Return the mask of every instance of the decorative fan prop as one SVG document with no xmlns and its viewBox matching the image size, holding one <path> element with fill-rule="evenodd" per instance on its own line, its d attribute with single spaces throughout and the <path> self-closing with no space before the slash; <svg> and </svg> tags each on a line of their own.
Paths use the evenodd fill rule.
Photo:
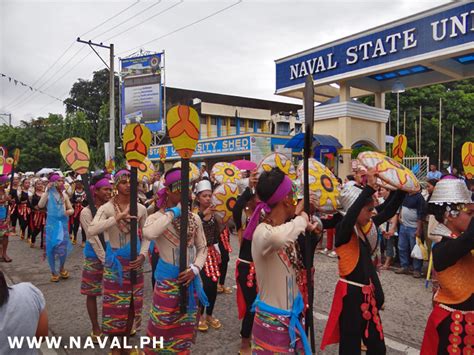
<svg viewBox="0 0 474 355">
<path fill-rule="evenodd" d="M 13 175 L 14 175 L 13 169 L 14 159 L 9 157 L 7 157 L 8 153 L 7 149 L 4 147 L 0 146 L 0 174 L 7 174 L 12 173 L 12 177 L 11 180 L 13 179 Z"/>
<path fill-rule="evenodd" d="M 271 153 L 264 158 L 260 163 L 257 169 L 259 175 L 265 171 L 271 171 L 273 167 L 277 167 L 285 173 L 292 180 L 296 179 L 297 175 L 295 168 L 290 159 L 286 155 L 279 153 Z"/>
<path fill-rule="evenodd" d="M 392 156 L 394 160 L 400 163 L 402 163 L 404 157 L 407 149 L 407 138 L 404 134 L 400 134 L 396 136 L 395 135 L 394 140 L 392 146 Z"/>
<path fill-rule="evenodd" d="M 76 137 L 68 138 L 62 141 L 60 145 L 60 151 L 61 155 L 68 166 L 81 176 L 82 183 L 83 183 L 89 207 L 94 218 L 97 211 L 94 202 L 92 194 L 90 189 L 88 171 L 90 160 L 88 145 L 82 138 Z M 101 232 L 98 236 L 104 250 L 106 249 L 106 244 L 104 236 Z"/>
<path fill-rule="evenodd" d="M 309 189 L 319 197 L 319 204 L 318 209 L 326 213 L 329 213 L 337 211 L 339 204 L 339 197 L 341 188 L 339 182 L 330 170 L 324 165 L 313 158 L 308 158 L 309 180 Z M 297 172 L 300 180 L 303 181 L 304 163 L 302 160 L 298 166 Z"/>
<path fill-rule="evenodd" d="M 150 130 L 144 125 L 136 123 L 126 125 L 123 134 L 123 147 L 126 159 L 131 168 L 130 181 L 130 216 L 137 217 L 138 213 L 138 169 L 144 164 L 147 157 L 152 138 Z M 130 218 L 130 243 L 131 249 L 130 256 L 130 260 L 135 260 L 137 257 L 137 237 L 138 231 L 137 218 Z M 136 270 L 132 270 L 131 275 L 131 283 L 136 285 Z"/>
<path fill-rule="evenodd" d="M 180 247 L 179 270 L 181 272 L 185 271 L 187 267 L 187 244 L 188 214 L 189 198 L 190 164 L 189 160 L 192 156 L 196 148 L 199 137 L 200 120 L 197 111 L 191 107 L 182 105 L 178 105 L 173 107 L 168 111 L 166 119 L 169 137 L 176 151 L 181 156 L 181 204 L 182 208 L 180 222 Z M 187 287 L 180 285 L 180 313 L 186 314 L 187 292 Z"/>
<path fill-rule="evenodd" d="M 416 192 L 420 190 L 420 185 L 416 177 L 413 172 L 402 164 L 389 157 L 377 152 L 368 151 L 366 152 L 362 152 L 358 155 L 358 159 L 367 169 L 373 168 L 375 169 L 379 178 L 387 184 L 404 191 L 411 192 Z"/>
<path fill-rule="evenodd" d="M 190 182 L 193 182 L 199 179 L 200 175 L 200 172 L 198 168 L 194 163 L 190 162 L 189 163 L 189 178 Z M 173 168 L 181 168 L 181 161 L 177 161 L 173 166 Z"/>
<path fill-rule="evenodd" d="M 462 147 L 461 154 L 462 162 L 465 175 L 467 179 L 473 179 L 474 177 L 474 142 L 465 142 Z"/>
<path fill-rule="evenodd" d="M 217 220 L 223 224 L 226 224 L 232 217 L 232 212 L 239 195 L 239 191 L 237 185 L 233 183 L 223 183 L 216 188 L 213 192 L 212 197 L 212 205 L 215 206 L 215 216 Z"/>
<path fill-rule="evenodd" d="M 149 182 L 150 181 L 155 172 L 155 168 L 152 162 L 147 158 L 145 158 L 143 162 L 137 167 L 138 179 L 138 181 L 144 181 L 146 178 Z"/>
<path fill-rule="evenodd" d="M 211 171 L 211 174 L 219 184 L 228 183 L 237 183 L 237 181 L 241 179 L 241 173 L 239 169 L 234 165 L 230 163 L 224 162 L 219 162 L 214 164 Z"/>
</svg>

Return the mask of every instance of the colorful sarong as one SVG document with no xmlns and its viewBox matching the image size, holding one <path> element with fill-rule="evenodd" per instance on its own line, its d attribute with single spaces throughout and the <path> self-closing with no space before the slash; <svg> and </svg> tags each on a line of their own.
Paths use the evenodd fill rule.
<svg viewBox="0 0 474 355">
<path fill-rule="evenodd" d="M 84 250 L 84 260 L 82 276 L 81 285 L 81 294 L 88 296 L 101 296 L 102 292 L 103 265 L 97 257 L 92 247 L 87 240 Z"/>
<path fill-rule="evenodd" d="M 129 255 L 130 243 L 120 249 L 112 249 L 107 242 L 106 260 L 103 271 L 103 306 L 102 329 L 103 333 L 113 335 L 117 335 L 126 334 L 129 309 L 133 298 L 133 303 L 135 319 L 134 322 L 136 330 L 140 327 L 142 316 L 144 284 L 143 268 L 137 269 L 137 280 L 136 284 L 132 285 L 130 279 Z"/>
<path fill-rule="evenodd" d="M 147 329 L 147 336 L 157 339 L 163 338 L 163 348 L 154 349 L 148 346 L 144 350 L 146 354 L 161 353 L 159 354 L 178 353 L 187 353 L 195 339 L 197 319 L 197 296 L 204 305 L 208 305 L 207 299 L 203 291 L 200 278 L 196 276 L 188 289 L 188 311 L 184 314 L 180 314 L 180 307 L 179 286 L 177 279 L 179 272 L 179 268 L 160 259 L 156 268 L 155 275 L 156 281 L 154 289 L 153 303 L 150 312 L 150 318 Z"/>
<path fill-rule="evenodd" d="M 303 326 L 300 321 L 300 319 L 304 306 L 302 296 L 298 293 L 291 310 L 284 310 L 269 305 L 261 301 L 258 294 L 254 303 L 253 308 L 255 315 L 252 331 L 252 354 L 266 354 L 281 353 L 283 354 L 301 352 L 308 354 L 312 354 Z"/>
</svg>

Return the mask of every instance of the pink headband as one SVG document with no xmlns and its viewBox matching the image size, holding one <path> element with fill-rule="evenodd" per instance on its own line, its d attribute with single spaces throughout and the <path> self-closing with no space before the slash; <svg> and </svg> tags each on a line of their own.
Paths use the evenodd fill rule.
<svg viewBox="0 0 474 355">
<path fill-rule="evenodd" d="M 61 179 L 60 175 L 56 173 L 52 174 L 49 178 L 49 182 L 55 182 Z"/>
<path fill-rule="evenodd" d="M 102 178 L 93 185 L 94 189 L 96 189 L 104 187 L 108 187 L 112 188 L 112 184 L 111 186 L 109 179 L 106 178 Z"/>
<path fill-rule="evenodd" d="M 252 240 L 254 232 L 259 222 L 262 208 L 265 213 L 269 213 L 274 205 L 281 201 L 291 192 L 292 188 L 292 181 L 286 174 L 283 180 L 276 190 L 272 195 L 267 201 L 260 201 L 257 205 L 248 223 L 245 231 L 243 237 L 248 240 Z"/>
<path fill-rule="evenodd" d="M 175 183 L 181 180 L 181 169 L 178 169 L 166 174 L 165 173 L 164 184 L 164 188 L 160 189 L 157 193 L 158 198 L 156 202 L 156 204 L 157 208 L 161 208 L 165 205 L 166 201 L 166 187 L 168 187 L 174 183 Z"/>
<path fill-rule="evenodd" d="M 114 176 L 114 182 L 117 183 L 121 180 L 122 176 L 129 176 L 131 172 L 125 169 L 120 169 Z"/>
</svg>

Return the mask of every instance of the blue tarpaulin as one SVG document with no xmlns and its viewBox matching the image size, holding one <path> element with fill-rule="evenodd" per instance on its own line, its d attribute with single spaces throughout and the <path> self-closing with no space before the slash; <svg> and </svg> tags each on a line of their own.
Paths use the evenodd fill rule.
<svg viewBox="0 0 474 355">
<path fill-rule="evenodd" d="M 331 146 L 337 149 L 342 148 L 342 144 L 338 140 L 338 139 L 330 135 L 315 134 L 313 137 L 313 142 L 316 142 L 317 145 Z M 304 149 L 304 139 L 305 133 L 299 133 L 290 139 L 285 145 L 286 148 L 299 149 Z"/>
</svg>

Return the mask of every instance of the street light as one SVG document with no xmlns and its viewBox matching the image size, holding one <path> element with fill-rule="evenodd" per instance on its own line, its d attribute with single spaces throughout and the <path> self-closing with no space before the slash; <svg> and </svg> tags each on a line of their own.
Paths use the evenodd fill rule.
<svg viewBox="0 0 474 355">
<path fill-rule="evenodd" d="M 397 95 L 397 136 L 399 133 L 399 123 L 400 119 L 399 114 L 400 110 L 399 109 L 399 93 L 401 93 L 405 92 L 405 87 L 403 83 L 398 79 L 394 82 L 394 83 L 392 87 L 392 93 L 396 93 Z"/>
</svg>

